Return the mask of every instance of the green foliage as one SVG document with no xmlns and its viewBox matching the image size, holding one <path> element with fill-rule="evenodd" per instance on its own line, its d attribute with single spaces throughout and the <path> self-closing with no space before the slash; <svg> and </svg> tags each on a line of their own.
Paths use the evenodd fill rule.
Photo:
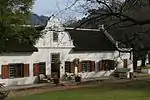
<svg viewBox="0 0 150 100">
<path fill-rule="evenodd" d="M 14 36 L 11 36 L 15 38 L 13 39 L 16 39 L 21 42 L 24 42 L 34 44 L 36 43 L 36 39 L 37 41 L 42 35 L 42 33 L 40 31 L 33 27 L 18 27 L 20 28 L 16 27 L 16 31 L 14 35 L 13 33 Z"/>
<path fill-rule="evenodd" d="M 34 0 L 0 0 L 0 40 L 1 40 L 0 44 L 0 48 L 3 49 L 4 49 L 5 46 L 7 41 L 9 41 L 9 39 L 13 39 L 17 40 L 21 42 L 35 43 L 37 39 L 41 36 L 40 32 L 33 27 L 26 27 L 27 24 L 28 26 L 28 20 L 30 16 L 32 7 L 33 3 L 34 5 Z"/>
</svg>

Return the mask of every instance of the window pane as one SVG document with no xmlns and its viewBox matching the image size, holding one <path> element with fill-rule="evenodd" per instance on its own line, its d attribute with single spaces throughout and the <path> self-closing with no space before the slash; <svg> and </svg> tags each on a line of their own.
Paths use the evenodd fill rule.
<svg viewBox="0 0 150 100">
<path fill-rule="evenodd" d="M 58 63 L 60 60 L 60 54 L 58 53 L 54 54 L 51 54 L 51 59 L 52 63 Z"/>
<path fill-rule="evenodd" d="M 16 64 L 16 71 L 18 71 L 16 75 L 16 77 L 24 77 L 24 71 L 23 64 Z"/>
<path fill-rule="evenodd" d="M 82 71 L 85 72 L 90 72 L 91 70 L 91 62 L 89 61 L 82 61 Z"/>
<path fill-rule="evenodd" d="M 45 62 L 41 62 L 40 64 L 39 62 L 39 74 L 46 74 L 46 63 Z"/>
<path fill-rule="evenodd" d="M 104 71 L 105 70 L 113 70 L 115 66 L 115 61 L 113 60 L 103 60 Z"/>
<path fill-rule="evenodd" d="M 71 62 L 67 61 L 65 63 L 65 72 L 71 73 Z"/>
<path fill-rule="evenodd" d="M 11 64 L 9 68 L 9 74 L 10 78 L 14 78 L 15 76 L 15 65 L 13 64 Z"/>
<path fill-rule="evenodd" d="M 24 68 L 23 64 L 10 64 L 9 67 L 9 74 L 10 78 L 23 77 L 24 77 Z"/>
</svg>

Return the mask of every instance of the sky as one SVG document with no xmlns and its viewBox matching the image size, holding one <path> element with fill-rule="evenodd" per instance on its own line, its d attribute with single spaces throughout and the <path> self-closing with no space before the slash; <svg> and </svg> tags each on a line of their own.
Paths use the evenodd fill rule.
<svg viewBox="0 0 150 100">
<path fill-rule="evenodd" d="M 53 14 L 57 14 L 55 13 L 59 14 L 59 18 L 60 16 L 63 20 L 64 19 L 68 17 L 72 17 L 70 18 L 77 17 L 75 18 L 79 19 L 83 17 L 83 14 L 75 12 L 76 11 L 65 10 L 63 10 L 73 4 L 75 0 L 36 0 L 32 10 L 33 12 L 39 15 L 44 15 L 49 16 Z"/>
<path fill-rule="evenodd" d="M 34 5 L 33 8 L 32 12 L 33 10 L 33 12 L 38 14 L 41 15 L 50 15 L 55 12 L 59 11 L 58 7 L 59 5 L 60 9 L 63 9 L 65 6 L 64 2 L 61 2 L 66 0 L 36 0 Z"/>
</svg>

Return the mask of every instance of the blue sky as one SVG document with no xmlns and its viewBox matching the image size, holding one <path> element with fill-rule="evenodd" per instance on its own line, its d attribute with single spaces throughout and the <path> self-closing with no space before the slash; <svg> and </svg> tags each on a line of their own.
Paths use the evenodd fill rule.
<svg viewBox="0 0 150 100">
<path fill-rule="evenodd" d="M 51 14 L 56 12 L 59 11 L 58 7 L 59 5 L 60 9 L 63 9 L 65 7 L 65 3 L 61 1 L 66 1 L 64 0 L 36 0 L 35 5 L 34 3 L 33 10 L 31 10 L 35 13 L 39 14 L 40 15 L 51 15 Z"/>
<path fill-rule="evenodd" d="M 64 9 L 72 4 L 75 0 L 36 0 L 36 1 L 33 7 L 32 11 L 37 14 L 39 15 L 43 15 L 50 16 L 50 15 L 58 13 L 59 11 Z M 61 15 L 62 19 L 65 18 L 69 17 L 67 16 L 71 17 L 69 16 L 73 17 L 77 17 L 77 19 L 81 18 L 83 15 L 84 14 L 80 14 L 76 12 L 68 10 L 69 11 L 63 11 L 60 13 L 59 14 L 59 18 Z"/>
</svg>

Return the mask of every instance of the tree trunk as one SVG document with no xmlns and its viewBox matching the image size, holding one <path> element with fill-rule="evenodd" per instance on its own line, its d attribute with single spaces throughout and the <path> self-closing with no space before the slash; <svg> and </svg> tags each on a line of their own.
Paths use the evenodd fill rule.
<svg viewBox="0 0 150 100">
<path fill-rule="evenodd" d="M 137 68 L 137 57 L 136 52 L 133 51 L 133 70 L 135 71 Z"/>
<path fill-rule="evenodd" d="M 148 54 L 148 64 L 150 64 L 150 54 Z"/>
<path fill-rule="evenodd" d="M 142 52 L 142 56 L 141 54 L 142 59 L 140 60 L 142 60 L 141 67 L 143 67 L 147 64 L 145 64 L 146 60 L 146 56 L 148 52 L 146 51 L 147 52 Z"/>
<path fill-rule="evenodd" d="M 146 57 L 143 57 L 142 60 L 141 67 L 144 67 L 145 65 Z"/>
</svg>

